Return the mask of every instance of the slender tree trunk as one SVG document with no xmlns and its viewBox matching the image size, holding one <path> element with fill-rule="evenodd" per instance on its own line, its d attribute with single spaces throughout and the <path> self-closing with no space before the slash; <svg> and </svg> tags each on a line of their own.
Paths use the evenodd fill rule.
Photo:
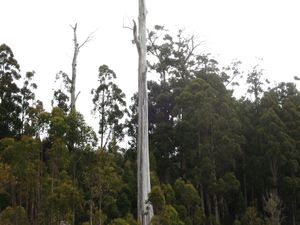
<svg viewBox="0 0 300 225">
<path fill-rule="evenodd" d="M 245 205 L 246 209 L 248 205 L 247 192 L 247 186 L 246 171 L 246 167 L 245 163 L 246 165 L 245 154 L 243 157 L 243 175 L 244 191 L 244 197 Z"/>
<path fill-rule="evenodd" d="M 51 179 L 51 194 L 53 194 L 54 188 L 54 173 L 52 170 Z M 50 210 L 50 224 L 53 224 L 53 218 L 54 220 L 53 212 L 53 208 L 51 205 Z"/>
<path fill-rule="evenodd" d="M 254 190 L 254 186 L 252 183 L 251 190 L 251 198 L 252 198 L 250 203 L 254 204 L 256 207 L 256 203 L 254 202 L 255 198 Z"/>
<path fill-rule="evenodd" d="M 211 215 L 211 203 L 209 194 L 206 192 L 206 196 L 207 210 L 208 214 L 207 217 L 209 218 Z M 210 223 L 211 225 L 211 222 Z"/>
<path fill-rule="evenodd" d="M 29 185 L 26 185 L 26 189 L 25 200 L 25 209 L 27 213 L 27 215 L 30 215 L 29 211 L 30 213 L 30 206 L 29 208 L 30 202 L 29 204 L 30 200 L 30 196 L 29 198 L 30 193 L 29 189 Z M 30 217 L 29 219 L 31 219 Z"/>
<path fill-rule="evenodd" d="M 296 225 L 296 212 L 295 214 L 296 208 L 296 200 L 293 200 L 292 205 L 292 225 Z"/>
<path fill-rule="evenodd" d="M 12 189 L 11 187 L 12 199 L 12 205 L 14 212 L 14 225 L 17 225 L 18 223 L 17 213 L 16 212 L 17 208 L 17 204 L 16 189 L 15 184 L 13 184 L 11 185 Z"/>
<path fill-rule="evenodd" d="M 37 196 L 36 213 L 36 217 L 38 221 L 40 217 L 41 200 L 42 186 L 42 175 L 41 163 L 43 160 L 43 150 L 41 140 L 39 136 L 38 137 L 40 148 L 39 156 L 38 171 L 38 179 Z"/>
<path fill-rule="evenodd" d="M 81 44 L 78 43 L 76 29 L 77 31 L 77 24 L 76 22 L 75 26 L 71 26 L 71 27 L 73 30 L 74 51 L 72 63 L 72 70 L 71 87 L 71 91 L 70 89 L 71 95 L 71 111 L 74 110 L 75 110 L 75 104 L 78 96 L 80 92 L 76 95 L 75 87 L 76 85 L 77 66 L 77 58 L 80 50 L 87 42 L 91 41 L 92 37 L 92 33 L 89 35 L 88 36 L 85 41 Z"/>
<path fill-rule="evenodd" d="M 215 182 L 217 181 L 216 166 L 216 164 L 214 156 L 214 137 L 213 126 L 213 122 L 211 119 L 210 132 L 210 144 L 211 150 L 210 150 L 212 154 L 213 160 L 213 177 Z M 216 193 L 214 193 L 213 196 L 213 200 L 215 212 L 215 216 L 217 224 L 220 224 L 220 219 L 219 210 L 218 201 Z"/>
<path fill-rule="evenodd" d="M 213 197 L 215 208 L 215 216 L 217 224 L 220 224 L 220 220 L 219 209 L 217 196 L 215 193 Z"/>
<path fill-rule="evenodd" d="M 139 59 L 138 62 L 138 137 L 137 156 L 138 172 L 137 176 L 138 182 L 138 200 L 137 204 L 138 214 L 138 220 L 141 225 L 149 225 L 152 217 L 153 213 L 152 205 L 148 202 L 148 195 L 151 191 L 150 178 L 149 154 L 148 131 L 148 105 L 147 82 L 146 76 L 147 74 L 147 66 L 146 55 L 147 51 L 146 42 L 146 11 L 145 0 L 139 0 L 139 7 L 138 30 L 138 35 L 136 25 L 135 23 L 133 31 L 134 33 L 134 39 L 137 47 Z"/>
<path fill-rule="evenodd" d="M 73 198 L 72 207 L 72 225 L 75 225 L 75 203 Z"/>
<path fill-rule="evenodd" d="M 90 218 L 89 217 L 90 223 L 90 225 L 93 225 L 93 204 L 92 197 L 90 197 L 89 204 L 89 209 L 90 211 L 89 216 Z"/>
<path fill-rule="evenodd" d="M 72 63 L 72 71 L 71 88 L 71 110 L 75 110 L 75 88 L 76 80 L 77 58 L 79 51 L 79 44 L 78 44 L 76 31 L 77 27 L 77 22 L 73 28 L 73 33 L 74 37 L 73 42 L 74 40 L 74 51 Z"/>
<path fill-rule="evenodd" d="M 34 213 L 35 203 L 34 205 L 35 201 L 35 192 L 33 187 L 32 189 L 32 195 L 30 207 L 30 222 L 31 220 L 32 224 L 35 224 L 35 218 Z"/>
<path fill-rule="evenodd" d="M 219 207 L 221 208 L 220 211 L 220 218 L 224 218 L 226 214 L 227 215 L 229 214 L 228 205 L 227 201 L 224 199 L 224 196 L 221 196 L 220 203 L 221 206 Z"/>
<path fill-rule="evenodd" d="M 104 113 L 105 113 L 104 107 L 103 107 L 102 106 L 101 114 L 101 121 L 100 136 L 101 134 L 100 139 L 100 148 L 103 149 L 104 145 L 103 147 L 104 137 L 104 129 L 105 117 Z M 104 91 L 102 91 L 102 103 L 101 105 L 103 106 L 104 104 Z"/>
<path fill-rule="evenodd" d="M 74 187 L 78 187 L 75 185 L 77 184 L 76 179 L 76 166 L 77 162 L 76 159 L 74 159 L 75 163 L 74 161 L 73 170 L 73 179 L 72 179 L 73 185 Z M 72 225 L 76 224 L 75 223 L 75 202 L 73 198 L 72 200 Z M 73 154 L 75 154 L 74 151 Z"/>
<path fill-rule="evenodd" d="M 101 219 L 102 213 L 102 193 L 100 193 L 99 200 L 99 206 L 100 216 L 99 221 L 99 225 L 102 225 L 102 217 Z"/>
<path fill-rule="evenodd" d="M 201 204 L 203 212 L 205 213 L 205 202 L 204 197 L 205 199 L 204 193 L 203 186 L 204 185 L 200 184 L 200 188 L 201 198 Z"/>
</svg>

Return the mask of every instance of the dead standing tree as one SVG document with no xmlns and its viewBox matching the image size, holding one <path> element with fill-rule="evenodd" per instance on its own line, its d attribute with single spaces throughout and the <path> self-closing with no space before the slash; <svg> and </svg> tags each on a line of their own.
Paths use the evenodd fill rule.
<svg viewBox="0 0 300 225">
<path fill-rule="evenodd" d="M 138 220 L 141 225 L 148 225 L 150 224 L 153 213 L 152 205 L 148 202 L 148 196 L 151 190 L 150 179 L 149 153 L 148 132 L 148 105 L 147 82 L 147 66 L 146 55 L 147 51 L 146 40 L 146 11 L 145 0 L 139 0 L 139 9 L 138 26 L 138 30 L 134 20 L 133 34 L 138 53 L 138 134 L 137 155 L 138 173 L 137 177 L 138 181 L 138 195 L 137 199 L 138 215 Z"/>
<path fill-rule="evenodd" d="M 71 95 L 70 112 L 76 112 L 76 108 L 75 105 L 77 98 L 80 93 L 79 91 L 76 95 L 76 91 L 75 89 L 76 85 L 77 67 L 77 59 L 80 49 L 88 42 L 92 40 L 92 34 L 94 33 L 89 34 L 85 40 L 82 44 L 79 44 L 77 38 L 77 24 L 76 22 L 74 26 L 72 26 L 70 25 L 73 31 L 74 51 L 72 63 L 72 76 L 71 81 L 68 77 L 69 82 L 71 83 L 70 92 Z M 75 223 L 75 205 L 73 200 L 72 213 L 72 224 L 74 225 Z M 76 164 L 75 162 L 73 169 L 73 174 L 75 174 L 76 169 Z M 73 177 L 73 183 L 75 183 L 75 175 Z M 72 149 L 74 148 L 74 144 L 73 143 L 71 147 Z"/>
<path fill-rule="evenodd" d="M 80 44 L 78 43 L 76 30 L 77 30 L 77 23 L 73 26 L 70 27 L 73 29 L 74 40 L 73 38 L 74 44 L 74 51 L 72 63 L 72 75 L 70 93 L 71 91 L 71 111 L 74 110 L 75 110 L 75 105 L 77 98 L 80 93 L 79 91 L 77 94 L 76 96 L 75 86 L 76 84 L 77 66 L 77 59 L 79 52 L 80 49 L 88 42 L 92 40 L 92 33 L 89 35 L 88 36 L 82 44 Z"/>
</svg>

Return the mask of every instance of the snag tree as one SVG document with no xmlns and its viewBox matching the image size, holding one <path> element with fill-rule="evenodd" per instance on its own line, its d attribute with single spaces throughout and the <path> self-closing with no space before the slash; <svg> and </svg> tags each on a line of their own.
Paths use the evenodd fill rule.
<svg viewBox="0 0 300 225">
<path fill-rule="evenodd" d="M 153 214 L 152 206 L 148 201 L 148 196 L 151 190 L 150 179 L 149 156 L 148 128 L 148 105 L 147 82 L 147 65 L 146 56 L 147 52 L 146 39 L 146 11 L 145 0 L 139 0 L 139 8 L 138 27 L 138 31 L 135 21 L 133 29 L 134 41 L 136 45 L 138 53 L 138 131 L 137 148 L 138 180 L 138 221 L 143 225 L 149 225 Z"/>
</svg>

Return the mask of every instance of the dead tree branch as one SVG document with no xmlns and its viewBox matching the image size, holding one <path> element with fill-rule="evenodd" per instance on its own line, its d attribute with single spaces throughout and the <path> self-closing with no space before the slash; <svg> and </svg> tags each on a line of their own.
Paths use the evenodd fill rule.
<svg viewBox="0 0 300 225">
<path fill-rule="evenodd" d="M 72 75 L 70 93 L 71 91 L 71 110 L 75 110 L 75 103 L 77 99 L 80 92 L 75 96 L 76 91 L 75 90 L 76 83 L 77 69 L 77 59 L 79 52 L 80 48 L 84 46 L 84 45 L 92 40 L 94 32 L 90 33 L 82 44 L 79 44 L 77 38 L 77 24 L 76 22 L 74 26 L 70 25 L 70 26 L 73 30 L 73 31 L 74 51 L 72 63 Z"/>
</svg>

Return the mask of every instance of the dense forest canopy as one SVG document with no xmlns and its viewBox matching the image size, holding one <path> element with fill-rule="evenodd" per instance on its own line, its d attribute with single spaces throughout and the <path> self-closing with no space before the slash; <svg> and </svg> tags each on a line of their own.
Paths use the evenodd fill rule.
<svg viewBox="0 0 300 225">
<path fill-rule="evenodd" d="M 202 225 L 225 224 L 258 225 L 299 224 L 300 203 L 300 93 L 294 83 L 281 82 L 271 86 L 264 78 L 263 72 L 257 65 L 245 75 L 247 95 L 238 99 L 233 95 L 238 79 L 242 73 L 239 69 L 240 62 L 234 62 L 225 68 L 220 66 L 217 60 L 206 54 L 198 54 L 200 46 L 193 36 L 188 36 L 181 30 L 173 36 L 163 26 L 156 26 L 148 35 L 148 69 L 150 76 L 158 75 L 159 79 L 149 79 L 148 87 L 150 167 L 152 190 L 149 197 L 155 214 L 151 224 L 172 225 Z M 56 76 L 61 88 L 53 91 L 52 109 L 47 112 L 35 92 L 38 85 L 34 83 L 34 72 L 20 73 L 20 66 L 9 46 L 3 43 L 0 47 L 0 224 L 10 225 L 45 224 L 136 225 L 137 205 L 136 143 L 137 131 L 137 95 L 133 95 L 131 104 L 126 105 L 125 95 L 115 82 L 117 75 L 108 65 L 99 65 L 97 86 L 91 92 L 93 96 L 89 101 L 94 103 L 93 113 L 97 120 L 98 130 L 94 131 L 86 122 L 78 107 L 73 111 L 70 105 L 71 89 L 70 76 L 61 70 Z"/>
</svg>

